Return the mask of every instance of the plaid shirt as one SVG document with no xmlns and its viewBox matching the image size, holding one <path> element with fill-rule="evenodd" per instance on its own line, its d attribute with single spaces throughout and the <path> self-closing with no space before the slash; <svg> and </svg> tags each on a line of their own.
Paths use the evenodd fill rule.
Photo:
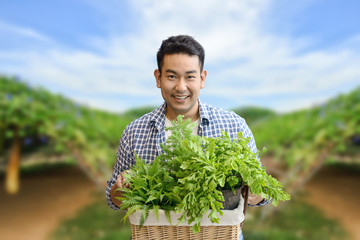
<svg viewBox="0 0 360 240">
<path fill-rule="evenodd" d="M 166 103 L 165 103 L 157 109 L 133 121 L 126 127 L 120 140 L 117 155 L 117 160 L 115 164 L 112 177 L 108 182 L 108 186 L 106 192 L 107 202 L 109 206 L 115 210 L 120 209 L 112 203 L 110 196 L 110 190 L 120 173 L 130 168 L 135 162 L 134 152 L 136 152 L 140 158 L 149 163 L 153 162 L 155 159 L 162 151 L 160 143 L 166 143 L 165 130 L 165 121 Z M 257 152 L 255 141 L 251 131 L 247 125 L 244 119 L 233 112 L 228 111 L 205 104 L 199 100 L 199 114 L 200 122 L 198 130 L 198 135 L 210 138 L 219 137 L 221 136 L 221 130 L 226 131 L 232 139 L 236 138 L 239 131 L 243 133 L 244 137 L 250 137 L 249 148 L 250 146 L 252 152 Z M 254 206 L 260 206 L 268 203 L 268 201 L 264 201 Z"/>
<path fill-rule="evenodd" d="M 152 163 L 155 159 L 162 151 L 159 143 L 165 143 L 165 117 L 166 103 L 165 103 L 157 109 L 133 121 L 126 127 L 120 140 L 119 147 L 117 151 L 117 159 L 114 168 L 113 174 L 111 178 L 108 182 L 108 186 L 106 190 L 106 197 L 109 206 L 116 210 L 120 208 L 113 204 L 110 198 L 110 190 L 120 173 L 129 169 L 135 162 L 134 152 L 136 152 L 141 159 L 143 159 L 148 163 Z M 200 118 L 200 124 L 198 130 L 198 135 L 210 138 L 219 137 L 221 136 L 221 130 L 226 131 L 233 140 L 237 137 L 237 133 L 241 131 L 245 137 L 250 137 L 250 141 L 249 145 L 252 152 L 257 152 L 254 138 L 248 126 L 246 125 L 245 120 L 233 112 L 228 111 L 205 104 L 199 100 Z"/>
</svg>

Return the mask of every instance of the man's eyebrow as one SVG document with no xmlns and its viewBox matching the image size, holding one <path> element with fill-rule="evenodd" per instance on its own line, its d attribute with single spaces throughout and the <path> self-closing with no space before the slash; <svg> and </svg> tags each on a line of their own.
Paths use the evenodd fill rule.
<svg viewBox="0 0 360 240">
<path fill-rule="evenodd" d="M 173 70 L 169 69 L 168 69 L 164 72 L 169 73 L 177 74 L 177 72 Z M 191 70 L 184 73 L 189 74 L 197 73 L 197 71 L 195 70 Z"/>
<path fill-rule="evenodd" d="M 169 69 L 168 69 L 164 72 L 170 73 L 177 74 L 177 72 L 173 70 Z"/>
<path fill-rule="evenodd" d="M 186 74 L 190 74 L 197 73 L 197 71 L 195 70 L 190 70 L 192 71 L 187 71 Z"/>
</svg>

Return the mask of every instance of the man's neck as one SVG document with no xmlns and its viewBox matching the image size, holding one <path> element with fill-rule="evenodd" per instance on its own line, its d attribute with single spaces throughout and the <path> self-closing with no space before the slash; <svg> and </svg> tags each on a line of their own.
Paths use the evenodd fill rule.
<svg viewBox="0 0 360 240">
<path fill-rule="evenodd" d="M 191 119 L 191 122 L 193 122 L 199 119 L 199 112 L 198 110 L 196 114 L 188 114 L 190 115 L 186 114 L 185 115 L 181 114 L 176 115 L 170 114 L 168 114 L 167 110 L 165 114 L 165 115 L 167 119 L 169 119 L 171 121 L 177 120 L 176 119 L 178 115 L 182 115 L 184 116 L 184 120 Z"/>
</svg>

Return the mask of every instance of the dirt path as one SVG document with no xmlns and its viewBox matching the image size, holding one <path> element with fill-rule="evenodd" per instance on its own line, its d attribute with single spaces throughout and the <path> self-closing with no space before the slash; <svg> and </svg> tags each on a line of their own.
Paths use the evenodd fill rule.
<svg viewBox="0 0 360 240">
<path fill-rule="evenodd" d="M 2 176 L 0 179 L 0 239 L 13 240 L 40 240 L 47 239 L 49 234 L 55 229 L 64 218 L 70 217 L 79 209 L 91 203 L 93 193 L 96 189 L 93 183 L 77 168 L 68 168 L 64 169 L 52 170 L 45 173 L 41 173 L 25 176 L 22 179 L 21 191 L 15 196 L 6 195 L 4 191 L 4 181 Z"/>
<path fill-rule="evenodd" d="M 306 194 L 305 199 L 306 201 L 322 210 L 327 217 L 338 220 L 347 232 L 349 232 L 351 239 L 360 240 L 360 194 L 359 188 L 360 182 L 360 175 L 358 171 L 352 171 L 348 169 L 324 168 L 307 184 L 304 190 Z"/>
</svg>

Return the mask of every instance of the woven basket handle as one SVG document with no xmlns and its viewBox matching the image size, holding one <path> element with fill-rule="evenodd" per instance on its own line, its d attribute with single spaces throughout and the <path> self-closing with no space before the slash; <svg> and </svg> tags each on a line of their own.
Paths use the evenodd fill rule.
<svg viewBox="0 0 360 240">
<path fill-rule="evenodd" d="M 245 215 L 247 207 L 248 201 L 249 191 L 249 187 L 246 185 L 245 185 L 242 190 L 242 195 L 244 199 L 244 206 L 243 211 L 244 215 Z"/>
<path fill-rule="evenodd" d="M 244 216 L 245 216 L 248 203 L 249 189 L 250 188 L 246 185 L 245 184 L 243 188 L 242 189 L 242 193 L 241 191 L 242 196 L 244 199 L 244 205 L 243 210 Z M 240 228 L 242 228 L 245 220 L 240 224 Z"/>
</svg>

